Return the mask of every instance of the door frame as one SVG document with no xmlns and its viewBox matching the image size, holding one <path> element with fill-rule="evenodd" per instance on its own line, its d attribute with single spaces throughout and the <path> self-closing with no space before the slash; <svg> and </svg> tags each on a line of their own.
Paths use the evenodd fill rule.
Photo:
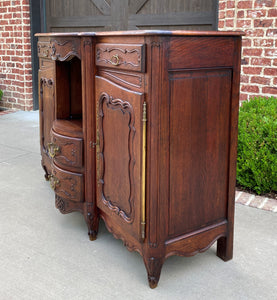
<svg viewBox="0 0 277 300">
<path fill-rule="evenodd" d="M 30 29 L 31 51 L 32 74 L 33 103 L 33 110 L 38 110 L 39 108 L 38 82 L 38 77 L 39 61 L 37 53 L 37 46 L 38 38 L 34 36 L 35 33 L 46 32 L 46 28 L 45 7 L 45 0 L 40 0 L 38 1 L 34 0 L 30 0 L 29 4 L 30 14 Z"/>
</svg>

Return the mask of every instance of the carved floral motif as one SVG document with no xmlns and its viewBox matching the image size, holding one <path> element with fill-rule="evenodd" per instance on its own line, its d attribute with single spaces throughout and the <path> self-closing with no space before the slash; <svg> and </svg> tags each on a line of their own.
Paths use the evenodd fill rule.
<svg viewBox="0 0 277 300">
<path fill-rule="evenodd" d="M 50 88 L 53 87 L 54 83 L 54 80 L 52 78 L 48 79 L 50 78 L 41 77 L 40 80 L 40 85 L 46 87 Z"/>
<path fill-rule="evenodd" d="M 38 42 L 38 56 L 47 58 L 51 58 L 53 60 L 57 60 L 64 61 L 73 56 L 80 58 L 80 55 L 73 42 L 71 41 L 65 40 L 67 41 L 63 41 L 51 40 L 53 41 L 45 42 Z"/>
<path fill-rule="evenodd" d="M 77 164 L 78 162 L 78 155 L 77 157 L 78 149 L 76 148 L 77 146 L 73 143 L 68 142 L 63 144 L 60 143 L 60 145 L 62 148 L 62 149 L 66 147 L 70 147 L 71 149 L 69 154 L 68 152 L 68 154 L 63 151 L 60 151 L 59 155 L 54 158 L 60 162 L 63 162 L 64 164 L 73 166 Z"/>
</svg>

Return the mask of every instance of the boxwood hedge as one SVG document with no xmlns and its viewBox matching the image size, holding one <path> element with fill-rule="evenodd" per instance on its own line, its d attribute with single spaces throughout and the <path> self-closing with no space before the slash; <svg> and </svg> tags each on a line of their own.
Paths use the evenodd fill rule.
<svg viewBox="0 0 277 300">
<path fill-rule="evenodd" d="M 277 191 L 277 99 L 273 97 L 267 98 L 260 97 L 252 99 L 248 102 L 244 102 L 240 109 L 239 115 L 238 136 L 237 174 L 237 183 L 244 188 L 249 189 L 259 194 Z"/>
</svg>

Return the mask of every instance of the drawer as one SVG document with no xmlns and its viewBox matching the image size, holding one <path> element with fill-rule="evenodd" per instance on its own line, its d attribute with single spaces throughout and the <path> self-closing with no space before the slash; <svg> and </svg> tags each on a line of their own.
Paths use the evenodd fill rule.
<svg viewBox="0 0 277 300">
<path fill-rule="evenodd" d="M 62 168 L 69 169 L 73 171 L 81 171 L 83 164 L 83 139 L 79 138 L 75 138 L 61 135 L 57 133 L 52 129 L 51 132 L 51 143 L 48 144 L 48 150 L 50 157 L 52 157 L 56 165 Z"/>
<path fill-rule="evenodd" d="M 63 170 L 58 167 L 54 164 L 52 164 L 52 173 L 49 177 L 49 181 L 51 186 L 55 192 L 57 196 L 59 196 L 63 198 L 64 199 L 73 201 L 78 202 L 83 202 L 84 200 L 83 194 L 84 188 L 84 184 L 83 175 L 78 173 L 75 173 Z"/>
<path fill-rule="evenodd" d="M 116 44 L 100 43 L 96 45 L 96 65 L 99 66 L 120 69 L 142 72 L 146 71 L 145 70 L 145 45 L 141 44 Z"/>
</svg>

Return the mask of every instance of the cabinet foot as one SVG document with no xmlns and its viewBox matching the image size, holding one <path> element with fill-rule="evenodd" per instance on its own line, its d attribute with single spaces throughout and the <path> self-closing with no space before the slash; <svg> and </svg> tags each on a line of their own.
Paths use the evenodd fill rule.
<svg viewBox="0 0 277 300">
<path fill-rule="evenodd" d="M 152 289 L 156 288 L 158 284 L 162 267 L 164 259 L 160 258 L 151 257 L 147 259 L 145 259 L 145 265 L 147 270 L 148 276 L 149 287 Z"/>
<path fill-rule="evenodd" d="M 88 235 L 90 240 L 93 241 L 97 239 L 98 229 L 99 221 L 98 217 L 93 216 L 91 213 L 87 213 L 86 220 L 88 228 Z"/>
<path fill-rule="evenodd" d="M 223 261 L 227 261 L 232 259 L 233 255 L 233 238 L 229 236 L 230 237 L 222 237 L 218 239 L 217 244 L 217 256 L 223 260 Z"/>
<path fill-rule="evenodd" d="M 152 289 L 156 288 L 158 284 L 159 279 L 151 278 L 148 276 L 149 287 Z"/>
<path fill-rule="evenodd" d="M 88 233 L 90 241 L 93 241 L 97 239 L 97 232 L 95 232 L 89 231 Z"/>
</svg>

